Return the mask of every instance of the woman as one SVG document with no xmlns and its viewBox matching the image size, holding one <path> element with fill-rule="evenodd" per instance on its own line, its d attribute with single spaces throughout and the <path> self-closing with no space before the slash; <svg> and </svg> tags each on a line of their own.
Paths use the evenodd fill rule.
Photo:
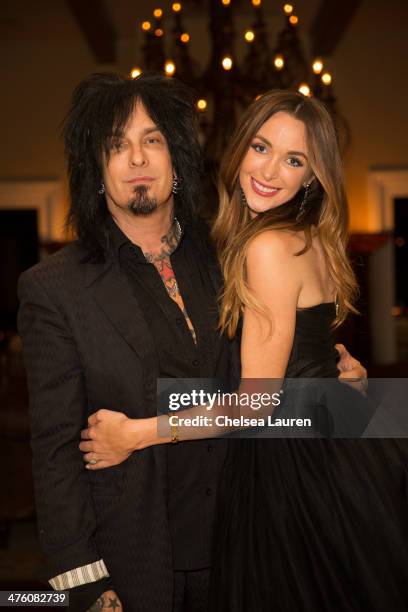
<svg viewBox="0 0 408 612">
<path fill-rule="evenodd" d="M 242 322 L 241 357 L 241 392 L 247 379 L 337 378 L 336 357 L 330 329 L 343 321 L 352 307 L 357 285 L 346 255 L 347 210 L 342 171 L 334 127 L 327 111 L 318 101 L 285 91 L 272 91 L 253 103 L 241 120 L 221 167 L 220 210 L 213 231 L 226 283 L 221 303 L 220 329 L 233 338 Z M 408 596 L 407 506 L 405 496 L 405 472 L 397 448 L 378 440 L 281 439 L 241 439 L 232 442 L 220 487 L 215 542 L 211 610 L 254 611 L 407 610 Z M 129 451 L 160 443 L 220 434 L 211 428 L 167 427 L 167 434 L 159 438 L 157 418 L 139 420 L 127 429 Z M 96 415 L 89 421 L 103 435 L 109 428 L 112 434 L 122 415 L 103 412 L 104 428 Z M 100 468 L 118 462 L 105 454 Z M 189 410 L 190 414 L 202 414 L 206 407 Z M 84 459 L 92 460 L 91 452 Z"/>
</svg>

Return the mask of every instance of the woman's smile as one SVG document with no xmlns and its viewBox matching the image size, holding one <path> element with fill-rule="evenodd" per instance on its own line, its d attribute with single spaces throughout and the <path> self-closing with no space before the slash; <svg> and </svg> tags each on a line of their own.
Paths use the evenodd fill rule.
<svg viewBox="0 0 408 612">
<path fill-rule="evenodd" d="M 259 195 L 263 197 L 272 197 L 277 194 L 280 190 L 280 188 L 272 187 L 273 186 L 268 186 L 260 182 L 251 176 L 251 186 L 254 192 Z"/>
</svg>

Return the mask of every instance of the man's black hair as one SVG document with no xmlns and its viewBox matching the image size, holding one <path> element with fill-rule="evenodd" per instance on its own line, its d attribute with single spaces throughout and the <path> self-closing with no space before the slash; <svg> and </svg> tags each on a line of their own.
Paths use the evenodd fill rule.
<svg viewBox="0 0 408 612">
<path fill-rule="evenodd" d="M 147 113 L 166 138 L 174 170 L 179 180 L 179 192 L 175 197 L 175 215 L 186 221 L 190 220 L 198 203 L 202 160 L 198 138 L 197 119 L 192 94 L 184 85 L 175 79 L 154 74 L 143 75 L 134 80 L 111 73 L 100 73 L 92 75 L 80 83 L 74 91 L 71 106 L 64 123 L 63 131 L 67 161 L 71 204 L 67 219 L 67 227 L 72 228 L 88 250 L 92 260 L 102 260 L 107 247 L 109 234 L 106 223 L 109 213 L 104 196 L 99 193 L 103 177 L 103 158 L 109 159 L 112 139 L 121 137 L 135 107 L 136 101 L 141 101 Z"/>
</svg>

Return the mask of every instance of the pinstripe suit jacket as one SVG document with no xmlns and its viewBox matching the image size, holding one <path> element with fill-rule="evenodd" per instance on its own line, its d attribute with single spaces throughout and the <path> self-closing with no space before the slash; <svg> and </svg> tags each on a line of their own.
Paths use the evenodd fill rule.
<svg viewBox="0 0 408 612">
<path fill-rule="evenodd" d="M 125 276 L 112 256 L 101 264 L 82 263 L 85 252 L 76 241 L 23 274 L 19 282 L 20 309 L 18 319 L 29 386 L 34 478 L 41 543 L 46 555 L 45 579 L 103 557 L 125 609 L 137 612 L 164 612 L 171 609 L 173 576 L 166 502 L 166 452 L 164 446 L 151 447 L 136 453 L 120 465 L 98 471 L 85 471 L 78 443 L 89 414 L 104 406 L 124 412 L 130 417 L 153 416 L 156 410 L 156 381 L 158 370 L 153 343 L 142 314 Z M 209 266 L 208 254 L 202 252 L 203 265 Z M 214 283 L 219 283 L 219 277 L 213 273 Z"/>
</svg>

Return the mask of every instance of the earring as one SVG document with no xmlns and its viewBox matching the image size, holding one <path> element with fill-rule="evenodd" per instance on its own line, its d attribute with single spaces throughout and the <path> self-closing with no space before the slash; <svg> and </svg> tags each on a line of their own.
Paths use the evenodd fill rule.
<svg viewBox="0 0 408 612">
<path fill-rule="evenodd" d="M 105 191 L 105 186 L 103 182 L 102 182 L 100 187 L 98 191 L 99 195 L 104 195 Z"/>
<path fill-rule="evenodd" d="M 173 177 L 172 193 L 175 194 L 177 194 L 179 191 L 179 181 L 177 176 L 175 174 Z"/>
<path fill-rule="evenodd" d="M 242 187 L 240 187 L 240 198 L 242 206 L 248 206 L 248 203 L 246 198 L 245 193 Z"/>
<path fill-rule="evenodd" d="M 308 197 L 310 185 L 310 183 L 307 183 L 305 187 L 305 192 L 296 217 L 296 221 L 298 221 L 302 218 L 306 211 L 306 205 Z"/>
</svg>

